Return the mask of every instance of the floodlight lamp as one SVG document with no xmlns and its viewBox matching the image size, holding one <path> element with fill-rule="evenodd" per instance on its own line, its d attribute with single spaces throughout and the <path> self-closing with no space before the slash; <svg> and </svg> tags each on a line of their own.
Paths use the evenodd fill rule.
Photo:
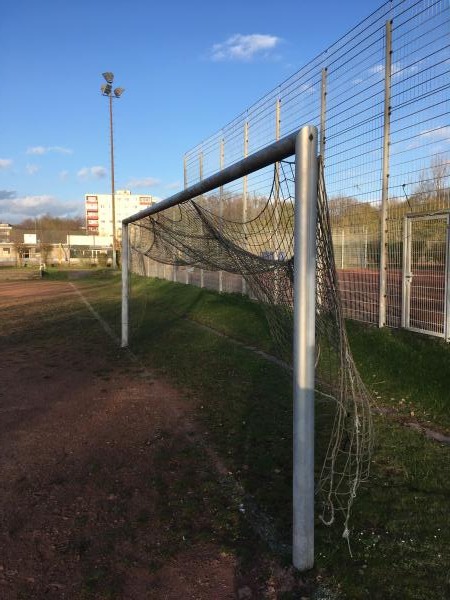
<svg viewBox="0 0 450 600">
<path fill-rule="evenodd" d="M 102 94 L 106 96 L 108 96 L 111 94 L 112 88 L 111 84 L 108 84 L 101 86 Z"/>
<path fill-rule="evenodd" d="M 124 88 L 120 87 L 114 89 L 114 94 L 116 98 L 119 98 L 125 90 Z"/>
<path fill-rule="evenodd" d="M 106 72 L 102 74 L 104 78 L 107 82 L 108 84 L 112 84 L 114 78 L 114 74 L 111 72 Z"/>
</svg>

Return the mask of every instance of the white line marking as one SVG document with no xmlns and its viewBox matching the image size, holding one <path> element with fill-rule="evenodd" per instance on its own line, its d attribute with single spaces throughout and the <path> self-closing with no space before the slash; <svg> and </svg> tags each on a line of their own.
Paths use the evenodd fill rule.
<svg viewBox="0 0 450 600">
<path fill-rule="evenodd" d="M 108 324 L 92 306 L 79 289 L 71 282 L 69 284 L 77 293 L 80 297 L 91 313 L 98 321 L 101 325 L 104 330 L 111 338 L 116 344 L 120 346 L 120 341 L 119 339 Z"/>
</svg>

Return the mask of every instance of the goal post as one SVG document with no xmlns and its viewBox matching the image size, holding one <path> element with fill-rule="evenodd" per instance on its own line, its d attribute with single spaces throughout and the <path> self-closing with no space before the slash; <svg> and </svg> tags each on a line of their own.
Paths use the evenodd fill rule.
<svg viewBox="0 0 450 600">
<path fill-rule="evenodd" d="M 293 283 L 294 317 L 293 340 L 293 498 L 293 565 L 302 572 L 313 567 L 314 559 L 314 419 L 315 362 L 316 251 L 316 224 L 318 188 L 318 132 L 315 126 L 305 126 L 300 130 L 259 151 L 204 180 L 122 221 L 122 332 L 121 345 L 125 348 L 129 343 L 129 225 L 135 222 L 188 201 L 217 188 L 291 156 L 295 154 L 295 178 Z"/>
<path fill-rule="evenodd" d="M 128 347 L 129 339 L 129 258 L 129 247 L 128 224 L 122 222 L 122 248 L 121 257 L 122 279 L 122 291 L 121 314 L 121 347 L 124 348 Z"/>
<path fill-rule="evenodd" d="M 296 139 L 295 202 L 294 237 L 294 286 L 293 379 L 293 565 L 301 571 L 312 568 L 314 563 L 314 410 L 315 386 L 315 342 L 316 298 L 316 231 L 317 209 L 318 171 L 317 149 L 318 143 L 317 127 L 310 126 L 301 129 Z"/>
</svg>

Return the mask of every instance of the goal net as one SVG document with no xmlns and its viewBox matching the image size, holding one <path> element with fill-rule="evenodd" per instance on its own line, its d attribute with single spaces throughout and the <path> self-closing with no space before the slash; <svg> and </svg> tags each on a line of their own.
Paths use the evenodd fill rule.
<svg viewBox="0 0 450 600">
<path fill-rule="evenodd" d="M 253 197 L 247 220 L 242 219 L 242 211 L 236 209 L 236 203 L 242 203 L 242 195 L 224 196 L 220 189 L 129 223 L 128 233 L 131 268 L 138 272 L 143 256 L 163 264 L 175 267 L 195 268 L 241 275 L 251 294 L 264 308 L 279 357 L 291 368 L 293 361 L 294 244 L 295 192 L 295 159 L 279 161 L 270 167 L 271 173 L 270 193 Z M 358 487 L 368 476 L 372 444 L 372 425 L 369 395 L 357 371 L 348 342 L 337 281 L 323 169 L 318 158 L 316 249 L 316 290 L 315 401 L 320 407 L 318 413 L 327 415 L 328 442 L 315 488 L 319 502 L 321 521 L 330 526 L 341 512 L 344 537 L 348 538 L 350 514 Z"/>
</svg>

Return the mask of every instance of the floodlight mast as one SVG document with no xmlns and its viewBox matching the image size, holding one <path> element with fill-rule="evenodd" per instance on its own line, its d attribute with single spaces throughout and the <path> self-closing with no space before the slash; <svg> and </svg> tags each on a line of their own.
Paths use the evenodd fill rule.
<svg viewBox="0 0 450 600">
<path fill-rule="evenodd" d="M 113 98 L 120 98 L 123 92 L 125 91 L 124 88 L 119 87 L 112 90 L 112 85 L 114 78 L 114 74 L 111 72 L 106 72 L 102 74 L 107 83 L 101 86 L 101 94 L 109 98 L 110 135 L 110 146 L 111 168 L 111 199 L 112 221 L 112 268 L 117 270 L 117 253 L 116 230 L 115 192 L 114 161 L 114 150 L 113 127 L 113 115 L 112 102 Z"/>
</svg>

